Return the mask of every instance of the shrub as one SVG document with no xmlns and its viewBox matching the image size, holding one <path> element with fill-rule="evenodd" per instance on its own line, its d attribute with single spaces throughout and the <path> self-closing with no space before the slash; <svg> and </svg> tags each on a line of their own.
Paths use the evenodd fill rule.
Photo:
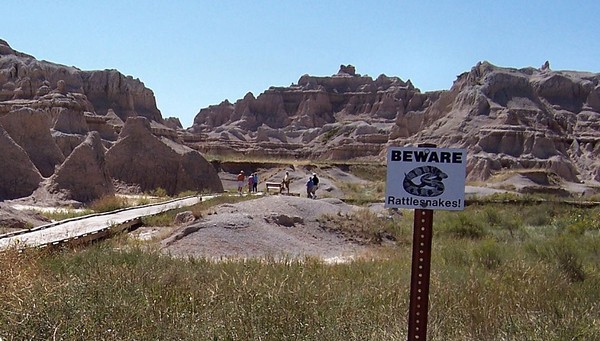
<svg viewBox="0 0 600 341">
<path fill-rule="evenodd" d="M 349 166 L 349 172 L 354 175 L 362 179 L 370 181 L 380 181 L 385 182 L 387 175 L 387 168 L 385 165 L 375 164 L 357 164 Z"/>
<path fill-rule="evenodd" d="M 524 224 L 530 226 L 546 226 L 551 225 L 553 221 L 556 216 L 561 214 L 565 211 L 557 203 L 551 202 L 534 205 L 524 206 L 519 206 L 519 214 L 522 218 Z"/>
<path fill-rule="evenodd" d="M 164 188 L 160 187 L 157 188 L 151 191 L 151 195 L 153 196 L 160 197 L 168 197 L 168 193 L 167 192 Z"/>
<path fill-rule="evenodd" d="M 158 214 L 149 216 L 142 217 L 142 222 L 144 226 L 173 226 L 174 224 L 175 216 L 184 209 L 175 209 L 177 210 L 172 210 Z"/>
<path fill-rule="evenodd" d="M 452 236 L 458 238 L 478 239 L 484 237 L 487 233 L 484 227 L 484 224 L 478 215 L 473 212 L 468 213 L 460 212 L 450 216 L 448 219 L 444 219 L 442 223 L 443 231 Z"/>
<path fill-rule="evenodd" d="M 192 196 L 197 196 L 199 193 L 196 191 L 187 190 L 179 193 L 177 195 L 178 198 L 182 198 Z"/>
<path fill-rule="evenodd" d="M 254 196 L 249 196 L 227 195 L 220 195 L 212 198 L 208 200 L 204 200 L 186 209 L 187 210 L 191 210 L 193 214 L 196 218 L 202 217 L 205 211 L 215 206 L 222 204 L 228 203 L 232 204 L 255 199 L 257 198 Z"/>
<path fill-rule="evenodd" d="M 140 206 L 148 205 L 152 203 L 150 199 L 147 197 L 142 197 L 137 201 L 137 205 Z"/>
<path fill-rule="evenodd" d="M 600 210 L 597 208 L 570 208 L 569 210 L 565 210 L 553 219 L 553 225 L 559 233 L 564 233 L 576 235 L 581 235 L 589 231 L 596 231 L 600 230 Z"/>
<path fill-rule="evenodd" d="M 502 215 L 499 210 L 495 207 L 490 205 L 486 205 L 484 209 L 483 213 L 488 224 L 492 227 L 497 227 L 501 225 L 503 221 L 504 220 Z"/>
<path fill-rule="evenodd" d="M 384 196 L 385 188 L 385 182 L 381 181 L 375 181 L 366 184 L 356 183 L 349 183 L 345 182 L 340 184 L 340 188 L 344 194 L 345 199 L 351 201 L 355 204 L 360 205 L 376 201 L 381 201 Z"/>
<path fill-rule="evenodd" d="M 585 272 L 583 267 L 583 263 L 579 254 L 577 243 L 573 239 L 562 237 L 551 243 L 550 247 L 550 251 L 556 262 L 560 270 L 573 282 L 582 282 L 585 278 Z"/>
<path fill-rule="evenodd" d="M 325 143 L 332 139 L 335 136 L 339 133 L 340 128 L 338 127 L 334 127 L 322 135 L 322 142 Z"/>
<path fill-rule="evenodd" d="M 455 268 L 470 267 L 473 262 L 472 256 L 472 252 L 466 248 L 463 241 L 451 240 L 445 240 L 442 247 L 440 247 L 439 254 L 442 260 L 445 267 L 451 268 Z M 436 249 L 432 257 L 438 254 Z"/>
<path fill-rule="evenodd" d="M 528 245 L 528 250 L 532 253 L 538 256 L 541 260 L 554 265 L 572 282 L 581 282 L 586 278 L 582 258 L 580 254 L 578 243 L 574 236 L 562 235 L 545 241 L 539 241 Z"/>
<path fill-rule="evenodd" d="M 107 212 L 123 208 L 128 207 L 127 199 L 121 197 L 115 196 L 105 196 L 92 202 L 89 206 L 90 209 L 96 212 Z"/>
</svg>

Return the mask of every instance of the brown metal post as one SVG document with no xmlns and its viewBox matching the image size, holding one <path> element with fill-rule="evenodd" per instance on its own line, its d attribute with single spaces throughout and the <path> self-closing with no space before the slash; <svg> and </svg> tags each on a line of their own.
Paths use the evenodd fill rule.
<svg viewBox="0 0 600 341">
<path fill-rule="evenodd" d="M 433 210 L 425 209 L 415 209 L 414 213 L 413 250 L 412 257 L 411 280 L 409 310 L 408 327 L 408 341 L 426 341 L 428 315 L 430 274 L 433 216 Z M 428 143 L 418 144 L 418 147 L 431 148 L 436 148 L 435 144 Z"/>
<path fill-rule="evenodd" d="M 433 210 L 423 209 L 416 209 L 414 213 L 413 247 L 411 277 L 408 329 L 408 341 L 425 341 L 426 339 L 428 312 L 429 290 L 431 255 L 433 214 Z"/>
</svg>

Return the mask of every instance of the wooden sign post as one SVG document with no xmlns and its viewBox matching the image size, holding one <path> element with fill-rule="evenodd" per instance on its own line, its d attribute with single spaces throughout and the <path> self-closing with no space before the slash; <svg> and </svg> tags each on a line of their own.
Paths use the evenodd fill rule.
<svg viewBox="0 0 600 341">
<path fill-rule="evenodd" d="M 438 149 L 432 144 L 421 144 L 417 148 L 413 147 L 400 148 L 391 146 L 388 150 L 386 191 L 385 208 L 414 208 L 414 225 L 408 325 L 408 341 L 426 341 L 428 316 L 433 218 L 433 209 L 452 210 L 464 210 L 464 192 L 466 165 L 466 151 L 459 149 Z"/>
</svg>

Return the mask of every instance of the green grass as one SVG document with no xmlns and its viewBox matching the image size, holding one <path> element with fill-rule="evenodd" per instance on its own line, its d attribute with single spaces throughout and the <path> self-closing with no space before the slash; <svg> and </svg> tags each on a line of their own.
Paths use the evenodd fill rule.
<svg viewBox="0 0 600 341">
<path fill-rule="evenodd" d="M 354 204 L 361 205 L 372 202 L 380 202 L 384 196 L 385 192 L 385 181 L 375 181 L 364 184 L 344 182 L 340 183 L 339 186 L 344 195 L 344 199 Z"/>
<path fill-rule="evenodd" d="M 335 127 L 325 133 L 321 136 L 321 141 L 322 143 L 326 143 L 330 140 L 334 138 L 339 133 L 340 129 L 339 127 Z"/>
<path fill-rule="evenodd" d="M 90 209 L 95 212 L 107 212 L 119 209 L 128 207 L 130 206 L 126 198 L 116 196 L 105 196 L 92 202 L 88 207 Z"/>
<path fill-rule="evenodd" d="M 54 211 L 41 211 L 38 213 L 53 221 L 59 221 L 67 219 L 79 217 L 95 213 L 109 212 L 118 209 L 155 203 L 166 200 L 166 198 L 162 197 L 160 198 L 143 196 L 139 198 L 128 198 L 120 196 L 114 196 L 105 196 L 92 202 L 83 210 L 78 210 L 66 208 L 61 208 Z"/>
<path fill-rule="evenodd" d="M 349 173 L 354 175 L 365 180 L 372 181 L 381 181 L 385 182 L 387 177 L 387 169 L 386 165 L 382 164 L 372 163 L 366 163 L 362 164 L 351 164 L 349 168 Z"/>
<path fill-rule="evenodd" d="M 83 216 L 88 215 L 95 212 L 89 209 L 81 210 L 60 209 L 56 211 L 50 212 L 41 212 L 38 213 L 49 219 L 53 221 L 57 221 L 74 218 Z"/>
<path fill-rule="evenodd" d="M 413 212 L 402 210 L 400 214 L 376 215 L 364 210 L 355 214 L 323 217 L 322 222 L 339 233 L 377 247 L 372 259 L 363 259 L 352 263 L 328 265 L 314 259 L 280 261 L 260 260 L 213 262 L 202 259 L 176 259 L 142 246 L 123 245 L 120 240 L 98 243 L 86 249 L 52 251 L 0 252 L 0 337 L 6 340 L 87 340 L 406 340 Z M 428 340 L 600 340 L 600 247 L 599 208 L 581 209 L 555 203 L 532 203 L 519 205 L 480 204 L 468 206 L 464 212 L 435 211 L 429 312 Z M 383 232 L 397 243 L 380 245 L 377 238 Z M 197 207 L 198 212 L 211 211 L 208 202 L 205 207 Z"/>
</svg>

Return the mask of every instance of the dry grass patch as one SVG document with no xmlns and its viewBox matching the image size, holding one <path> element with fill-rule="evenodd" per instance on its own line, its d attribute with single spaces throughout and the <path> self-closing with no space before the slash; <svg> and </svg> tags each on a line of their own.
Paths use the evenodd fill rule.
<svg viewBox="0 0 600 341">
<path fill-rule="evenodd" d="M 84 210 L 78 209 L 59 209 L 54 211 L 43 211 L 39 213 L 43 216 L 53 221 L 59 221 L 67 219 L 75 218 L 95 213 L 90 209 L 82 209 Z"/>
<path fill-rule="evenodd" d="M 349 172 L 354 175 L 362 179 L 370 181 L 381 181 L 385 182 L 387 177 L 387 166 L 383 164 L 371 163 L 365 163 L 363 164 L 351 164 L 349 167 Z"/>
<path fill-rule="evenodd" d="M 353 203 L 359 205 L 372 202 L 382 202 L 385 195 L 385 181 L 375 181 L 364 184 L 344 182 L 338 185 L 340 189 L 344 194 L 344 199 Z"/>
<path fill-rule="evenodd" d="M 9 340 L 93 339 L 122 340 L 184 339 L 189 340 L 405 340 L 410 277 L 410 246 L 413 216 L 408 210 L 391 217 L 360 210 L 354 214 L 326 217 L 320 223 L 362 243 L 377 245 L 391 234 L 397 242 L 387 244 L 386 258 L 362 259 L 351 263 L 329 265 L 316 259 L 277 261 L 271 259 L 219 262 L 193 258 L 187 259 L 171 258 L 149 248 L 125 247 L 115 241 L 102 242 L 85 249 L 54 252 L 33 251 L 22 253 L 0 252 L 0 337 Z M 458 341 L 471 340 L 600 340 L 600 297 L 597 292 L 600 285 L 600 209 L 581 209 L 553 203 L 524 203 L 520 205 L 479 204 L 466 207 L 463 218 L 453 220 L 454 212 L 435 212 L 428 334 L 430 340 Z M 455 233 L 458 224 L 483 227 L 485 234 L 476 238 L 468 234 Z M 538 217 L 528 220 L 537 211 L 547 212 L 548 220 Z M 198 206 L 200 212 L 211 211 L 209 206 Z M 515 221 L 511 232 L 506 224 Z M 243 200 L 233 197 L 222 200 Z"/>
<path fill-rule="evenodd" d="M 130 206 L 126 198 L 121 197 L 117 196 L 105 196 L 96 200 L 89 204 L 88 208 L 96 212 L 108 212 L 128 207 Z"/>
<path fill-rule="evenodd" d="M 330 215 L 323 215 L 318 220 L 321 227 L 327 231 L 340 234 L 348 241 L 354 242 L 365 245 L 381 245 L 390 242 L 407 245 L 410 241 L 410 226 L 407 220 L 397 213 L 391 213 L 387 216 L 385 216 L 374 213 L 368 209 L 362 209 L 356 212 L 346 214 Z"/>
</svg>

